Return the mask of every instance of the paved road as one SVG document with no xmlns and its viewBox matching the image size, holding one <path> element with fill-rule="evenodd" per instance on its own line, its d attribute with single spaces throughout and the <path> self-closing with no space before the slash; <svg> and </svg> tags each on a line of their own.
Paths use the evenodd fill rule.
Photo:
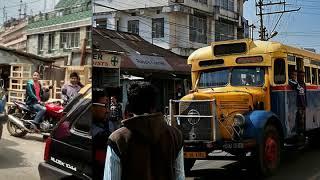
<svg viewBox="0 0 320 180">
<path fill-rule="evenodd" d="M 16 138 L 9 135 L 5 126 L 2 138 L 0 141 L 0 180 L 39 180 L 39 176 L 37 167 L 39 163 L 43 160 L 43 155 L 45 144 L 42 139 L 42 136 L 33 134 L 28 134 L 23 138 Z"/>
<path fill-rule="evenodd" d="M 281 167 L 278 173 L 274 176 L 266 179 L 269 180 L 320 180 L 320 148 L 307 148 L 301 151 L 290 151 L 285 153 Z M 187 178 L 187 180 L 230 180 L 243 180 L 258 179 L 251 175 L 236 162 L 232 161 L 197 161 L 192 170 L 191 177 Z"/>
<path fill-rule="evenodd" d="M 38 135 L 28 135 L 24 138 L 17 138 L 10 136 L 5 127 L 3 137 L 0 141 L 0 180 L 39 180 L 39 177 L 37 167 L 39 163 L 43 161 L 43 154 L 45 143 L 43 143 L 42 136 Z M 286 152 L 279 172 L 274 176 L 267 180 L 284 180 L 288 179 L 293 180 L 320 180 L 320 148 L 308 148 L 299 152 Z M 191 177 L 188 177 L 187 180 L 230 180 L 244 180 L 257 179 L 252 176 L 236 162 L 232 161 L 197 161 L 192 171 Z"/>
</svg>

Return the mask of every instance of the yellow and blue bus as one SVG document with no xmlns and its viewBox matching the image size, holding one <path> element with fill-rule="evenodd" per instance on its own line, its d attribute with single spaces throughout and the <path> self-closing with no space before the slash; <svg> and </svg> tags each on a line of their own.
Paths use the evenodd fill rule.
<svg viewBox="0 0 320 180">
<path fill-rule="evenodd" d="M 286 147 L 296 147 L 303 146 L 305 139 L 308 135 L 310 140 L 320 127 L 320 55 L 306 50 L 285 45 L 277 42 L 263 41 L 256 41 L 249 39 L 224 41 L 214 43 L 210 46 L 196 50 L 188 59 L 188 64 L 192 65 L 192 89 L 189 94 L 179 100 L 170 100 L 170 124 L 177 127 L 183 132 L 185 144 L 184 146 L 185 166 L 186 171 L 190 170 L 196 159 L 253 159 L 262 175 L 269 175 L 274 173 L 280 165 L 281 153 Z M 298 135 L 297 105 L 297 91 L 289 85 L 289 74 L 293 71 L 303 71 L 305 75 L 307 105 L 305 111 L 305 131 L 302 142 Z M 231 155 L 217 156 L 211 156 L 215 150 L 222 150 Z"/>
</svg>

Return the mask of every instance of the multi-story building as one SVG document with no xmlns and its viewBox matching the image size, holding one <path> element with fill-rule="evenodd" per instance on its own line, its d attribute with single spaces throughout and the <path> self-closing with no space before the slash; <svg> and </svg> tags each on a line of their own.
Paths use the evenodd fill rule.
<svg viewBox="0 0 320 180">
<path fill-rule="evenodd" d="M 27 39 L 26 32 L 27 24 L 27 20 L 26 18 L 16 19 L 13 18 L 5 22 L 0 31 L 0 45 L 3 46 L 10 48 L 16 49 L 20 51 L 26 51 Z"/>
<path fill-rule="evenodd" d="M 91 0 L 60 0 L 55 7 L 54 11 L 46 13 L 41 13 L 35 16 L 30 17 L 27 30 L 27 52 L 39 55 L 45 57 L 68 56 L 68 61 L 65 65 L 77 65 L 90 64 L 91 60 L 91 55 L 87 55 L 84 60 L 83 52 L 87 52 L 90 48 L 91 40 L 91 27 L 92 9 Z"/>
<path fill-rule="evenodd" d="M 105 1 L 99 0 L 95 0 L 94 13 L 94 26 L 99 27 L 103 27 L 108 29 L 134 33 L 139 35 L 146 40 L 163 48 L 168 49 L 180 55 L 187 56 L 191 54 L 194 50 L 207 45 L 214 41 L 244 38 L 248 36 L 248 22 L 243 17 L 243 4 L 245 0 L 156 0 L 128 0 L 125 2 L 118 0 L 111 0 Z"/>
</svg>

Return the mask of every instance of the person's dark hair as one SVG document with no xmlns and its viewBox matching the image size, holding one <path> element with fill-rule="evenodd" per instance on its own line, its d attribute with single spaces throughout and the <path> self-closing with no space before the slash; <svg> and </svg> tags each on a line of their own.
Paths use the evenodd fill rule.
<svg viewBox="0 0 320 180">
<path fill-rule="evenodd" d="M 129 108 L 132 113 L 139 115 L 145 113 L 150 113 L 151 108 L 156 108 L 156 100 L 158 93 L 156 88 L 151 84 L 147 82 L 136 82 L 130 85 L 128 92 L 128 96 Z"/>
<path fill-rule="evenodd" d="M 72 72 L 69 77 L 72 78 L 74 77 L 79 78 L 79 77 L 78 73 L 74 72 Z"/>
<path fill-rule="evenodd" d="M 101 90 L 92 90 L 92 102 L 94 103 L 98 102 L 101 97 L 103 97 L 107 96 L 107 93 L 105 91 Z"/>
<path fill-rule="evenodd" d="M 34 70 L 32 74 L 37 73 L 40 75 L 40 72 L 37 70 L 35 70 L 35 72 Z"/>
</svg>

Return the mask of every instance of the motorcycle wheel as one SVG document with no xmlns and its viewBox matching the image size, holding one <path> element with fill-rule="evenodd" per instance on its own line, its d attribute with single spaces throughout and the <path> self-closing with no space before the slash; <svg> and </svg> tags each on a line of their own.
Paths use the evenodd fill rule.
<svg viewBox="0 0 320 180">
<path fill-rule="evenodd" d="M 10 134 L 15 137 L 24 137 L 28 132 L 24 130 L 23 130 L 18 127 L 13 123 L 9 121 L 7 123 L 7 129 Z M 15 113 L 11 115 L 14 116 L 18 118 L 20 118 L 23 116 L 19 113 Z"/>
</svg>

